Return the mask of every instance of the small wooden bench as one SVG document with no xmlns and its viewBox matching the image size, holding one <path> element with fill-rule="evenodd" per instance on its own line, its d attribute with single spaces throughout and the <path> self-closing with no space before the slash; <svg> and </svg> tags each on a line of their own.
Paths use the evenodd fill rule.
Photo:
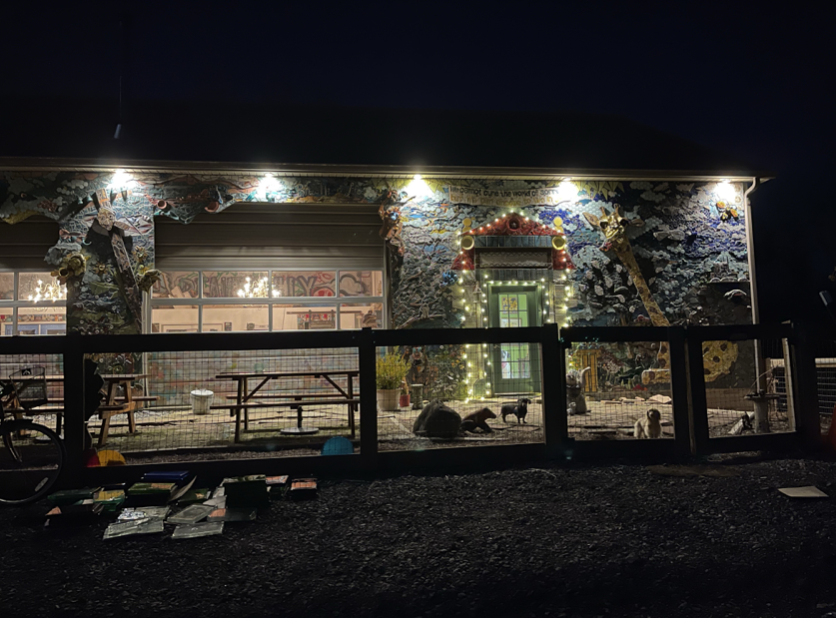
<svg viewBox="0 0 836 618">
<path fill-rule="evenodd" d="M 295 401 L 265 401 L 254 403 L 246 403 L 240 404 L 236 403 L 220 404 L 210 406 L 211 409 L 228 409 L 231 416 L 236 416 L 234 442 L 240 442 L 241 411 L 244 410 L 244 430 L 248 431 L 249 427 L 248 411 L 252 409 L 284 407 L 297 409 L 297 426 L 302 427 L 302 407 L 313 405 L 349 405 L 348 421 L 352 437 L 355 437 L 355 428 L 354 409 L 360 402 L 359 398 L 347 398 L 335 399 L 331 398 L 309 399 L 304 399 L 304 395 L 293 395 Z"/>
<path fill-rule="evenodd" d="M 24 416 L 45 415 L 55 414 L 56 418 L 56 424 L 55 431 L 60 435 L 62 428 L 62 420 L 64 412 L 63 399 L 57 400 L 50 400 L 44 405 L 29 409 L 17 408 L 4 408 L 4 412 L 11 414 L 15 420 L 21 420 Z"/>
</svg>

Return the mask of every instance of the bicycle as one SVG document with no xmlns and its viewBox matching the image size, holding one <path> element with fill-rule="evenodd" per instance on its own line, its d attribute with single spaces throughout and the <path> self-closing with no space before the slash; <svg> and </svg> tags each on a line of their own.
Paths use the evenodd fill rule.
<svg viewBox="0 0 836 618">
<path fill-rule="evenodd" d="M 53 430 L 28 419 L 22 418 L 22 413 L 42 403 L 39 397 L 31 397 L 32 386 L 38 384 L 38 378 L 32 369 L 26 369 L 11 376 L 9 381 L 0 381 L 0 504 L 22 505 L 34 502 L 47 494 L 56 482 L 62 470 L 65 456 L 65 448 L 63 442 Z"/>
</svg>

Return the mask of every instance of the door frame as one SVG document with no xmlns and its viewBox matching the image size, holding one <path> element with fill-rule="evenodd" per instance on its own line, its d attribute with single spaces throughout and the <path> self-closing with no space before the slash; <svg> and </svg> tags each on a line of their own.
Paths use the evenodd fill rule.
<svg viewBox="0 0 836 618">
<path fill-rule="evenodd" d="M 530 300 L 527 310 L 528 316 L 528 326 L 539 326 L 543 324 L 543 318 L 544 296 L 539 284 L 535 281 L 515 284 L 499 283 L 488 285 L 488 306 L 489 324 L 491 328 L 500 328 L 500 321 L 499 298 L 501 294 L 514 293 L 527 295 Z M 530 376 L 526 381 L 530 387 L 530 392 L 541 392 L 542 388 L 541 363 L 538 344 L 529 344 Z M 502 382 L 522 382 L 523 379 L 513 380 L 504 380 L 501 376 L 501 354 L 502 344 L 497 344 L 492 347 L 491 357 L 493 370 L 491 378 L 492 384 L 492 392 L 502 394 L 503 390 Z M 529 392 L 518 388 L 507 391 L 512 393 L 521 392 Z"/>
</svg>

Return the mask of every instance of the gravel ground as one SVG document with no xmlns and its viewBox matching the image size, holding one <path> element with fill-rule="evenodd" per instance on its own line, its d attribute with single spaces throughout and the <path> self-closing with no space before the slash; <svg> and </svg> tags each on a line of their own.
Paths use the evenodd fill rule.
<svg viewBox="0 0 836 618">
<path fill-rule="evenodd" d="M 318 500 L 297 503 L 277 501 L 253 523 L 229 524 L 221 537 L 174 541 L 169 534 L 102 542 L 106 521 L 60 533 L 43 530 L 44 503 L 20 509 L 0 509 L 1 581 L 0 604 L 2 616 L 399 616 L 710 616 L 805 617 L 836 616 L 836 500 L 794 501 L 778 493 L 777 487 L 813 484 L 836 496 L 836 462 L 798 459 L 768 460 L 754 457 L 681 466 L 647 467 L 635 464 L 510 469 L 482 474 L 401 477 L 372 480 L 321 480 Z"/>
</svg>

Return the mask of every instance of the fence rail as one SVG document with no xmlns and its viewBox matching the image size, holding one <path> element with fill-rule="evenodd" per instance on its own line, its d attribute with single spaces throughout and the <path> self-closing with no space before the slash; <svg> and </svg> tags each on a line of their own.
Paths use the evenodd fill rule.
<svg viewBox="0 0 836 618">
<path fill-rule="evenodd" d="M 64 437 L 68 452 L 67 483 L 88 482 L 139 475 L 147 467 L 171 468 L 182 467 L 226 473 L 254 471 L 383 470 L 424 465 L 463 466 L 502 461 L 614 456 L 643 456 L 671 459 L 687 455 L 742 450 L 779 449 L 814 444 L 820 439 L 817 384 L 815 376 L 816 336 L 797 324 L 694 327 L 557 328 L 556 324 L 530 328 L 399 330 L 297 333 L 158 334 L 131 336 L 10 337 L 0 340 L 0 375 L 32 355 L 59 355 L 63 360 Z M 119 355 L 172 359 L 158 379 L 173 383 L 176 363 L 190 359 L 189 374 L 177 384 L 197 385 L 212 379 L 223 358 L 249 371 L 291 374 L 308 354 L 321 354 L 323 364 L 307 366 L 306 372 L 318 378 L 312 393 L 324 393 L 319 374 L 346 370 L 356 376 L 353 399 L 340 399 L 349 416 L 319 400 L 322 410 L 309 417 L 332 428 L 319 433 L 318 440 L 338 434 L 351 438 L 360 453 L 322 458 L 318 455 L 241 457 L 237 454 L 259 442 L 254 439 L 243 445 L 219 440 L 219 448 L 203 436 L 198 450 L 195 429 L 205 423 L 206 436 L 210 435 L 209 420 L 183 416 L 183 410 L 162 410 L 143 427 L 191 427 L 191 438 L 179 441 L 180 451 L 196 451 L 187 462 L 136 459 L 119 468 L 88 468 L 84 467 L 85 417 L 85 359 Z M 508 363 L 523 362 L 513 356 L 528 346 L 537 353 L 524 361 L 527 373 L 516 375 L 517 382 L 530 390 L 533 410 L 525 438 L 505 439 L 511 435 L 522 436 L 523 424 L 495 421 L 493 435 L 477 435 L 464 442 L 444 444 L 445 448 L 414 448 L 407 442 L 395 449 L 382 449 L 380 443 L 393 435 L 385 424 L 386 419 L 408 430 L 417 412 L 381 414 L 376 399 L 376 361 L 383 348 L 399 352 L 429 346 L 446 349 L 448 357 L 461 361 L 468 346 L 475 346 L 484 361 L 482 370 L 504 379 Z M 726 425 L 751 414 L 742 383 L 750 377 L 753 353 L 767 359 L 782 377 L 774 398 L 780 432 L 735 436 Z M 292 405 L 281 401 L 287 388 L 254 392 L 247 404 L 270 436 L 287 429 Z M 592 411 L 582 419 L 567 410 L 567 369 L 580 358 L 595 375 L 595 389 L 584 393 Z M 705 358 L 707 342 L 728 342 L 742 370 L 714 376 L 708 366 L 715 360 Z M 632 440 L 632 426 L 652 404 L 662 411 L 662 440 Z M 514 398 L 488 390 L 481 397 L 453 400 L 452 404 L 470 410 L 483 401 L 496 408 Z M 232 422 L 224 410 L 211 428 L 216 438 L 225 434 Z M 653 379 L 639 374 L 641 358 L 646 366 L 649 353 L 656 355 Z M 220 402 L 226 401 L 234 418 L 234 395 L 219 390 Z M 219 460 L 205 456 L 209 446 L 227 455 Z M 268 398 L 275 408 L 263 413 L 258 397 Z M 486 367 L 493 358 L 502 359 L 502 369 Z M 360 416 L 355 428 L 351 410 Z M 159 455 L 151 445 L 146 456 Z M 635 361 L 635 371 L 623 369 Z M 149 437 L 156 429 L 144 429 Z"/>
</svg>

